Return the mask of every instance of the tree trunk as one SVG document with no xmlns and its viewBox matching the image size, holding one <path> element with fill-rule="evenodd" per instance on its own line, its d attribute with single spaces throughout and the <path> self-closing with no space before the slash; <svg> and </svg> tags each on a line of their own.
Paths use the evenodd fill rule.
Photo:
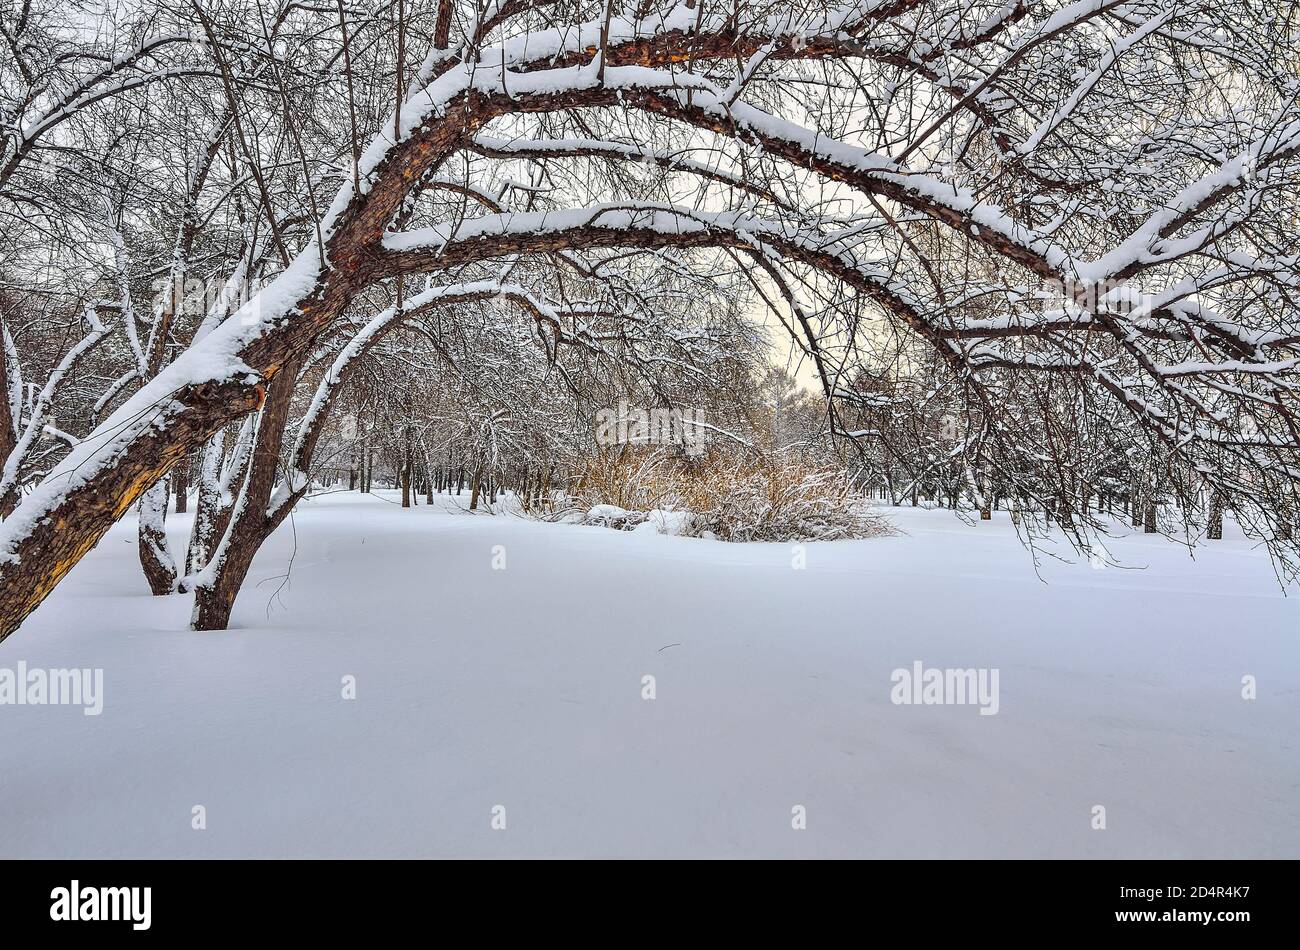
<svg viewBox="0 0 1300 950">
<path fill-rule="evenodd" d="M 8 379 L 8 362 L 6 350 L 3 340 L 7 337 L 7 331 L 2 324 L 4 319 L 0 318 L 0 472 L 17 445 L 18 436 L 17 429 L 18 421 L 12 418 L 9 400 L 10 387 Z M 0 519 L 8 516 L 17 505 L 21 492 L 14 492 L 0 501 Z"/>
<path fill-rule="evenodd" d="M 401 469 L 398 476 L 400 481 L 401 493 L 401 507 L 406 508 L 411 507 L 411 456 L 408 448 L 404 453 Z"/>
<path fill-rule="evenodd" d="M 273 518 L 267 511 L 280 467 L 280 457 L 289 409 L 301 362 L 297 360 L 282 369 L 270 385 L 258 422 L 257 435 L 247 476 L 221 543 L 206 570 L 209 576 L 195 588 L 195 601 L 191 624 L 193 629 L 202 631 L 227 629 L 232 609 L 255 555 L 265 540 L 281 522 L 291 505 L 282 505 Z"/>
<path fill-rule="evenodd" d="M 139 560 L 152 594 L 159 596 L 174 593 L 177 589 L 177 567 L 168 545 L 165 525 L 169 492 L 169 478 L 163 477 L 142 496 L 138 506 L 138 546 Z"/>
<path fill-rule="evenodd" d="M 1073 528 L 1073 511 L 1070 503 L 1071 499 L 1067 495 L 1053 499 L 1052 515 L 1057 524 L 1067 532 Z"/>
<path fill-rule="evenodd" d="M 224 422 L 256 407 L 258 396 L 256 386 L 239 380 L 218 384 L 205 384 L 173 397 L 173 401 L 189 408 L 168 417 L 166 432 L 159 431 L 159 423 L 136 423 L 142 431 L 130 438 L 119 439 L 123 449 L 112 461 L 83 476 L 72 488 L 28 500 L 40 515 L 22 534 L 11 551 L 18 556 L 0 565 L 0 639 L 9 636 L 75 565 L 159 478 L 192 446 L 210 437 Z"/>
<path fill-rule="evenodd" d="M 200 457 L 198 491 L 195 514 L 186 556 L 185 573 L 187 577 L 203 567 L 212 553 L 219 529 L 217 523 L 221 506 L 221 478 L 225 439 L 223 434 L 219 433 L 205 445 Z M 237 442 L 233 451 L 240 450 Z"/>
<path fill-rule="evenodd" d="M 475 470 L 471 485 L 471 499 L 469 509 L 472 511 L 477 509 L 480 494 L 482 478 L 482 470 Z"/>
<path fill-rule="evenodd" d="M 187 513 L 188 503 L 189 479 L 189 467 L 190 461 L 187 456 L 173 469 L 172 478 L 175 500 L 175 511 L 179 514 Z"/>
<path fill-rule="evenodd" d="M 1208 540 L 1221 540 L 1223 535 L 1223 497 L 1216 491 L 1211 491 L 1207 536 Z"/>
</svg>

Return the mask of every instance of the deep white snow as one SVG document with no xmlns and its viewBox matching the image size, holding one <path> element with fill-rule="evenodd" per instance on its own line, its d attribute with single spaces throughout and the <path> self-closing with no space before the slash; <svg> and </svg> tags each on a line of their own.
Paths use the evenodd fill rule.
<svg viewBox="0 0 1300 950">
<path fill-rule="evenodd" d="M 0 706 L 0 856 L 1150 856 L 1163 857 L 1300 856 L 1300 597 L 1283 598 L 1264 555 L 1236 535 L 1197 554 L 1140 533 L 1107 544 L 1125 568 L 1043 562 L 1043 583 L 1004 518 L 971 527 L 948 512 L 891 508 L 899 537 L 808 545 L 802 571 L 791 545 L 740 545 L 457 512 L 454 499 L 404 511 L 388 493 L 319 495 L 305 502 L 258 557 L 228 633 L 188 633 L 189 598 L 150 598 L 136 562 L 134 521 L 119 524 L 19 632 L 0 645 L 0 668 L 103 668 L 104 712 L 95 718 L 69 706 Z M 890 674 L 919 660 L 927 666 L 999 669 L 999 713 L 982 717 L 977 707 L 893 705 Z M 172 547 L 183 551 L 189 519 L 171 516 Z M 1241 678 L 1257 677 L 1258 698 L 1243 700 Z M 192 829 L 193 806 L 206 808 L 207 830 Z M 807 830 L 791 828 L 795 805 L 806 807 Z M 1094 805 L 1106 807 L 1106 830 L 1092 829 Z M 656 699 L 642 699 L 644 675 L 655 676 Z M 356 677 L 356 699 L 341 698 L 346 675 Z M 506 829 L 491 827 L 496 805 L 505 806 Z"/>
</svg>

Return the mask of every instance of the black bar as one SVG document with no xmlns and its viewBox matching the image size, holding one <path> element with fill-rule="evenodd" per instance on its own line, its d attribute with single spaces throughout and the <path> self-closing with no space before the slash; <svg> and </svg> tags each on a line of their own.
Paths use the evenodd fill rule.
<svg viewBox="0 0 1300 950">
<path fill-rule="evenodd" d="M 791 934 L 847 924 L 857 933 L 883 936 L 899 925 L 911 930 L 919 947 L 941 937 L 987 940 L 1001 934 L 1213 939 L 1217 944 L 1286 929 L 1294 922 L 1295 863 L 1262 861 L 1078 861 L 716 862 L 568 862 L 540 868 L 534 861 L 237 861 L 37 861 L 4 863 L 0 905 L 7 939 L 28 932 L 55 935 L 154 937 L 245 937 L 279 930 L 336 941 L 348 935 L 367 936 L 440 922 L 482 926 L 484 936 L 504 925 L 537 925 L 536 940 L 553 933 L 558 920 L 577 928 L 615 914 L 630 930 L 672 939 L 664 923 L 702 913 L 742 930 L 788 925 Z M 108 895 L 107 910 L 116 900 L 123 910 L 119 920 L 53 920 L 61 888 L 70 899 L 73 880 L 87 912 L 101 904 L 99 888 L 149 888 L 148 929 L 143 929 L 143 891 L 128 905 L 119 890 Z"/>
</svg>

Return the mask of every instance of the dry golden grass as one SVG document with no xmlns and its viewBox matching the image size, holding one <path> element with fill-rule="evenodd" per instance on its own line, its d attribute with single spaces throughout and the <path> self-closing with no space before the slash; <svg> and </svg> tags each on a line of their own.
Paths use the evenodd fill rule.
<svg viewBox="0 0 1300 950">
<path fill-rule="evenodd" d="M 587 512 L 601 504 L 627 510 L 628 517 L 598 519 L 602 523 L 626 529 L 644 521 L 651 510 L 690 512 L 683 533 L 732 541 L 798 541 L 872 537 L 890 533 L 890 525 L 853 491 L 841 472 L 786 459 L 754 455 L 741 456 L 713 450 L 695 459 L 670 450 L 622 446 L 590 456 L 575 478 L 568 494 L 568 511 Z"/>
</svg>

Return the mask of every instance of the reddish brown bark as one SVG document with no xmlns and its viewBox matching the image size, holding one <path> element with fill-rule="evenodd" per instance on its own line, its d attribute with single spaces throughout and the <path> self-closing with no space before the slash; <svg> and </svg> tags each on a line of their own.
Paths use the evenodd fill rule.
<svg viewBox="0 0 1300 950">
<path fill-rule="evenodd" d="M 276 483 L 288 414 L 301 363 L 301 359 L 283 369 L 271 383 L 259 418 L 257 436 L 244 486 L 234 511 L 228 539 L 218 554 L 219 561 L 214 567 L 212 583 L 196 588 L 192 627 L 197 630 L 218 630 L 227 628 L 231 611 L 254 557 L 264 541 L 282 521 L 288 507 L 271 517 L 266 511 Z"/>
</svg>

